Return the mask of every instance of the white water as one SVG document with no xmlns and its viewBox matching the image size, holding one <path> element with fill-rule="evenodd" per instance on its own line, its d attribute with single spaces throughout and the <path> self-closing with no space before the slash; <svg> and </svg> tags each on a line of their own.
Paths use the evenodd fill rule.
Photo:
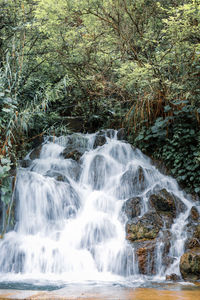
<svg viewBox="0 0 200 300">
<path fill-rule="evenodd" d="M 43 146 L 39 159 L 33 160 L 31 165 L 28 169 L 20 168 L 18 172 L 15 193 L 17 205 L 17 222 L 14 230 L 6 234 L 4 240 L 0 242 L 0 265 L 1 281 L 6 280 L 14 281 L 21 280 L 40 280 L 78 282 L 88 280 L 101 281 L 143 280 L 144 276 L 139 275 L 135 250 L 125 239 L 125 224 L 127 220 L 122 211 L 122 204 L 131 197 L 140 196 L 143 200 L 142 216 L 147 210 L 149 195 L 154 191 L 165 188 L 181 199 L 187 208 L 185 213 L 177 216 L 171 230 L 172 234 L 170 254 L 174 259 L 174 263 L 165 271 L 162 267 L 162 242 L 157 244 L 156 278 L 164 278 L 165 273 L 179 273 L 179 259 L 183 252 L 183 247 L 186 236 L 183 230 L 192 204 L 179 189 L 175 180 L 170 177 L 162 175 L 140 151 L 131 147 L 128 143 L 118 141 L 115 132 L 111 139 L 106 137 L 108 143 L 93 150 L 95 135 L 74 135 L 73 142 L 84 151 L 80 164 L 70 159 L 65 159 L 60 155 L 69 142 L 69 137 L 56 138 L 54 142 L 46 141 Z M 145 176 L 144 183 L 142 187 L 138 175 L 138 168 L 142 168 Z M 55 180 L 62 174 L 64 181 Z M 133 183 L 133 175 L 138 179 Z"/>
</svg>

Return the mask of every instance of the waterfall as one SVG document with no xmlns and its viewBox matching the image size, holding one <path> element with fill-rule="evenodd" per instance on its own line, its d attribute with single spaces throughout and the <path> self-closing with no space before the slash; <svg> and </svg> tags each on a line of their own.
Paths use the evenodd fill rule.
<svg viewBox="0 0 200 300">
<path fill-rule="evenodd" d="M 184 243 L 186 236 L 184 229 L 192 203 L 179 188 L 175 180 L 160 173 L 152 164 L 150 159 L 126 142 L 118 140 L 116 131 L 109 130 L 99 134 L 76 134 L 55 138 L 47 138 L 41 147 L 39 157 L 33 158 L 32 152 L 27 155 L 26 159 L 29 163 L 28 167 L 18 169 L 14 196 L 16 208 L 16 222 L 14 230 L 7 233 L 0 243 L 0 271 L 2 280 L 33 279 L 39 279 L 71 281 L 98 280 L 102 281 L 135 280 L 144 277 L 140 272 L 138 265 L 137 250 L 134 245 L 126 237 L 126 225 L 128 218 L 124 211 L 124 205 L 129 198 L 139 197 L 141 204 L 141 208 L 138 217 L 144 216 L 149 211 L 149 197 L 156 191 L 164 189 L 179 198 L 185 207 L 184 211 L 177 214 L 168 230 L 171 234 L 169 256 L 173 258 L 173 262 L 163 270 L 163 233 L 158 234 L 154 253 L 155 265 L 155 271 L 152 275 L 150 269 L 147 273 L 152 278 L 157 275 L 162 276 L 170 272 L 175 272 L 179 274 L 179 261 L 184 249 Z M 75 148 L 79 156 L 77 160 L 70 158 Z"/>
</svg>

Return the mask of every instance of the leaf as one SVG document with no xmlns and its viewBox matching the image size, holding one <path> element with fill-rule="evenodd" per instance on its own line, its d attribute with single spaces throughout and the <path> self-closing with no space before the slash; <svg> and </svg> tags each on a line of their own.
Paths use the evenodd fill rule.
<svg viewBox="0 0 200 300">
<path fill-rule="evenodd" d="M 164 107 L 164 111 L 167 112 L 169 112 L 172 108 L 168 105 Z"/>
<path fill-rule="evenodd" d="M 9 158 L 1 158 L 1 163 L 5 165 L 5 164 L 9 164 L 11 162 Z"/>
<path fill-rule="evenodd" d="M 4 108 L 1 110 L 7 113 L 13 112 L 12 111 L 12 109 Z"/>
<path fill-rule="evenodd" d="M 196 193 L 199 193 L 200 191 L 200 187 L 198 187 L 194 189 Z"/>
</svg>

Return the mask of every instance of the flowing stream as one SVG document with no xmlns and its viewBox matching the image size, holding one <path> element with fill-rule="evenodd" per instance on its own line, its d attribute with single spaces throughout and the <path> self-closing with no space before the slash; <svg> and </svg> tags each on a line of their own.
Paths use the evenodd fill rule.
<svg viewBox="0 0 200 300">
<path fill-rule="evenodd" d="M 124 282 L 142 281 L 145 277 L 139 273 L 137 260 L 134 247 L 126 239 L 125 225 L 127 220 L 122 208 L 125 201 L 131 197 L 142 197 L 142 207 L 141 216 L 147 212 L 149 195 L 159 189 L 165 189 L 180 198 L 186 208 L 185 212 L 177 216 L 171 228 L 171 238 L 170 255 L 174 258 L 167 270 L 162 268 L 162 240 L 156 244 L 156 274 L 147 278 L 163 280 L 166 273 L 179 273 L 179 259 L 182 254 L 186 235 L 183 229 L 186 223 L 192 203 L 179 188 L 175 180 L 160 173 L 147 157 L 127 143 L 117 139 L 117 132 L 112 130 L 104 133 L 106 141 L 105 145 L 93 147 L 98 134 L 75 134 L 70 136 L 46 139 L 42 146 L 39 157 L 31 160 L 28 168 L 18 168 L 16 185 L 14 194 L 16 209 L 16 224 L 14 230 L 7 233 L 0 243 L 0 265 L 1 281 L 34 281 L 81 282 L 85 281 Z M 72 146 L 80 151 L 82 155 L 79 162 L 72 159 L 65 159 L 63 153 L 64 149 Z M 137 174 L 139 168 L 143 170 L 144 178 L 143 189 L 139 178 L 134 183 L 131 179 L 132 174 Z M 25 159 L 30 160 L 31 152 Z"/>
</svg>

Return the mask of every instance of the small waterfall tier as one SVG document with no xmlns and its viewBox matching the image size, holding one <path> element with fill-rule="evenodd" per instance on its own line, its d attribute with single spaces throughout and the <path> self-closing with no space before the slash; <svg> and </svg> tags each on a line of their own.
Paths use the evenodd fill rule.
<svg viewBox="0 0 200 300">
<path fill-rule="evenodd" d="M 13 230 L 8 232 L 0 243 L 0 268 L 1 278 L 8 280 L 29 279 L 37 279 L 72 281 L 78 282 L 87 280 L 104 281 L 129 280 L 138 280 L 142 278 L 165 278 L 166 274 L 175 273 L 180 276 L 179 263 L 188 243 L 188 233 L 192 234 L 196 231 L 188 225 L 192 209 L 198 215 L 198 203 L 194 202 L 181 191 L 174 179 L 161 173 L 152 163 L 150 159 L 126 142 L 120 139 L 119 132 L 112 130 L 107 130 L 92 134 L 74 134 L 67 136 L 46 138 L 43 144 L 29 153 L 18 169 L 14 193 L 15 217 L 15 226 Z"/>
</svg>

